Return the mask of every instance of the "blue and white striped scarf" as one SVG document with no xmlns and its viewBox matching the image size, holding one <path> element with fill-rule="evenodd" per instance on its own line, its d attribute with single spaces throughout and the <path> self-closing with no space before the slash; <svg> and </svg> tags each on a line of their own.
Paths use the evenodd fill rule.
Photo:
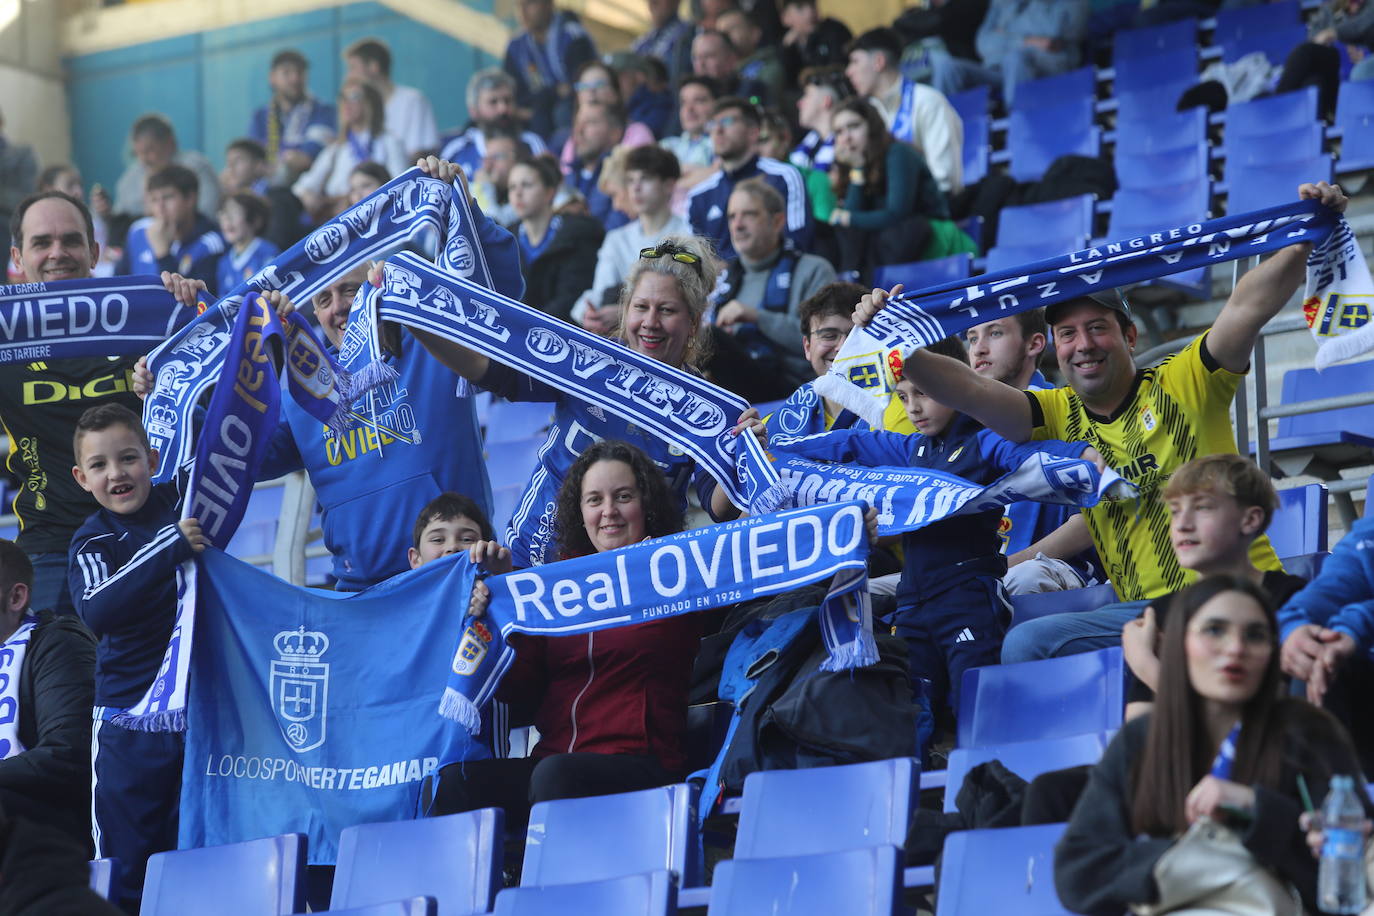
<svg viewBox="0 0 1374 916">
<path fill-rule="evenodd" d="M 0 363 L 76 358 L 139 355 L 166 341 L 177 328 L 195 316 L 194 311 L 182 307 L 155 277 L 132 276 L 18 284 L 0 287 Z"/>
</svg>

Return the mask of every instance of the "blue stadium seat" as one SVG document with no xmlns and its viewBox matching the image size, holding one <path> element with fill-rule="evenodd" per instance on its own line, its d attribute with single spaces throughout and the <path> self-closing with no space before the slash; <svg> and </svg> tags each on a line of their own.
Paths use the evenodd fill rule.
<svg viewBox="0 0 1374 916">
<path fill-rule="evenodd" d="M 1122 59 L 1133 57 L 1150 56 L 1182 47 L 1197 47 L 1198 23 L 1196 19 L 1189 18 L 1157 26 L 1137 29 L 1124 29 L 1116 32 L 1113 41 L 1113 63 L 1118 65 Z"/>
<path fill-rule="evenodd" d="M 676 886 L 673 874 L 665 869 L 652 872 L 581 883 L 534 887 L 524 886 L 502 890 L 497 896 L 494 911 L 495 916 L 571 916 L 575 914 L 604 914 L 618 916 L 667 916 L 676 912 Z"/>
<path fill-rule="evenodd" d="M 1196 83 L 1196 76 L 1188 76 L 1181 79 L 1164 73 L 1155 85 L 1127 90 L 1116 94 L 1118 128 L 1122 121 L 1147 121 L 1154 117 L 1162 117 L 1176 113 L 1177 103 L 1184 92 Z"/>
<path fill-rule="evenodd" d="M 963 119 L 964 132 L 962 153 L 963 179 L 965 185 L 975 184 L 987 175 L 991 151 L 991 118 L 987 115 L 971 115 Z"/>
<path fill-rule="evenodd" d="M 1327 551 L 1328 547 L 1328 491 L 1326 485 L 1315 483 L 1304 486 L 1278 490 L 1280 501 L 1267 532 L 1270 541 L 1279 558 L 1293 557 Z"/>
<path fill-rule="evenodd" d="M 597 881 L 663 869 L 673 872 L 686 885 L 700 884 L 699 847 L 695 815 L 697 788 L 686 783 L 647 790 L 595 797 L 557 800 L 534 805 L 530 816 L 521 886 L 537 886 Z"/>
<path fill-rule="evenodd" d="M 1122 186 L 1114 196 L 1108 234 L 1109 239 L 1116 241 L 1148 236 L 1167 227 L 1185 226 L 1206 219 L 1210 213 L 1211 183 L 1208 178 L 1175 184 L 1145 187 Z M 1210 295 L 1210 271 L 1206 266 L 1179 272 L 1159 279 L 1157 283 L 1179 287 L 1196 296 L 1206 297 Z"/>
<path fill-rule="evenodd" d="M 1114 64 L 1114 91 L 1117 96 L 1158 86 L 1162 74 L 1168 74 L 1172 82 L 1183 82 L 1186 76 L 1190 84 L 1195 82 L 1198 69 L 1198 54 L 1195 46 L 1187 45 L 1146 56 L 1128 57 L 1116 60 Z M 1163 111 L 1173 111 L 1176 105 L 1171 105 Z"/>
<path fill-rule="evenodd" d="M 972 257 L 965 252 L 943 258 L 881 266 L 875 270 L 875 286 L 889 290 L 899 282 L 907 291 L 918 290 L 970 277 L 972 270 Z"/>
<path fill-rule="evenodd" d="M 1025 182 L 1038 180 L 1053 161 L 1062 155 L 1073 154 L 1096 157 L 1100 148 L 1100 133 L 1093 123 L 1093 100 L 1087 96 L 1053 105 L 1047 104 L 1029 110 L 1018 107 L 1010 116 L 1007 139 L 1011 158 L 1010 174 L 1015 180 Z"/>
<path fill-rule="evenodd" d="M 1177 113 L 1171 107 L 1161 111 L 1155 111 L 1144 115 L 1119 113 L 1117 124 L 1117 155 L 1137 155 L 1207 147 L 1207 114 L 1204 109 L 1196 108 Z M 1185 178 L 1164 173 L 1156 177 L 1156 183 L 1177 183 Z"/>
<path fill-rule="evenodd" d="M 490 520 L 499 539 L 504 539 L 504 530 L 510 522 L 519 500 L 525 488 L 525 484 L 514 484 L 498 488 L 492 487 L 492 514 Z"/>
<path fill-rule="evenodd" d="M 144 881 L 141 916 L 191 916 L 195 914 L 226 913 L 275 915 L 303 912 L 305 905 L 305 886 L 306 840 L 304 834 L 288 834 L 227 845 L 158 853 L 149 858 Z"/>
<path fill-rule="evenodd" d="M 1063 834 L 1066 824 L 1036 825 L 1038 826 L 962 831 L 950 834 L 945 841 L 936 913 L 940 916 L 995 913 L 1007 916 L 1072 916 L 1060 902 L 1054 884 L 1054 845 Z"/>
<path fill-rule="evenodd" d="M 1228 171 L 1233 166 L 1265 165 L 1298 160 L 1309 160 L 1322 154 L 1324 145 L 1325 127 L 1321 122 L 1314 121 L 1307 124 L 1260 134 L 1236 135 L 1228 133 L 1222 145 Z"/>
<path fill-rule="evenodd" d="M 503 861 L 504 815 L 500 809 L 491 808 L 458 814 L 398 822 L 365 824 L 341 830 L 330 907 L 337 909 L 366 906 L 418 895 L 433 897 L 441 914 L 464 914 L 488 911 L 500 881 Z"/>
<path fill-rule="evenodd" d="M 325 911 L 316 911 L 316 916 L 439 916 L 435 899 L 424 895 L 410 898 L 345 909 L 332 909 Z"/>
<path fill-rule="evenodd" d="M 962 706 L 958 718 L 958 747 L 967 748 L 1117 730 L 1121 725 L 1123 709 L 1123 658 L 1120 646 L 1094 652 L 1037 661 L 972 668 L 963 673 Z"/>
<path fill-rule="evenodd" d="M 1069 102 L 1087 102 L 1090 112 L 1096 96 L 1096 70 L 1092 67 L 1083 67 L 1075 70 L 1020 83 L 1016 89 L 1013 111 L 1029 112 L 1033 110 L 1056 109 Z"/>
<path fill-rule="evenodd" d="M 1251 53 L 1258 51 L 1264 53 L 1270 63 L 1276 66 L 1282 66 L 1293 49 L 1307 39 L 1307 29 L 1302 23 L 1289 26 L 1249 32 L 1219 43 L 1222 49 L 1222 60 L 1227 63 L 1232 63 Z"/>
<path fill-rule="evenodd" d="M 117 887 L 121 871 L 120 862 L 115 858 L 102 858 L 93 860 L 89 863 L 90 869 L 90 880 L 89 885 L 92 891 L 107 900 L 111 899 L 112 890 Z"/>
<path fill-rule="evenodd" d="M 1127 189 L 1147 189 L 1155 186 L 1162 180 L 1198 183 L 1206 183 L 1209 175 L 1209 152 L 1205 144 L 1199 143 L 1191 147 L 1151 153 L 1135 153 L 1125 152 L 1122 146 L 1118 146 L 1114 162 L 1119 187 Z"/>
<path fill-rule="evenodd" d="M 734 860 L 723 861 L 716 867 L 707 916 L 830 916 L 837 913 L 846 916 L 892 916 L 898 901 L 900 852 L 893 846 L 880 846 L 814 855 L 782 858 Z"/>
<path fill-rule="evenodd" d="M 270 556 L 274 549 L 282 502 L 285 490 L 284 486 L 256 487 L 251 495 L 242 521 L 229 542 L 225 552 L 239 559 L 266 554 Z M 270 568 L 270 559 L 265 565 Z"/>
<path fill-rule="evenodd" d="M 910 816 L 917 797 L 919 765 L 914 758 L 896 758 L 864 763 L 793 770 L 775 770 L 752 773 L 746 778 L 734 854 L 736 860 L 806 855 L 867 846 L 904 846 Z"/>
<path fill-rule="evenodd" d="M 1341 83 L 1339 92 L 1335 125 L 1341 132 L 1341 154 L 1336 170 L 1341 173 L 1374 168 L 1374 80 Z"/>
<path fill-rule="evenodd" d="M 950 103 L 965 124 L 967 136 L 967 124 L 970 118 L 977 117 L 985 117 L 989 114 L 990 100 L 990 86 L 981 86 L 951 94 L 947 98 Z"/>
<path fill-rule="evenodd" d="M 527 485 L 538 463 L 538 451 L 547 439 L 547 435 L 541 434 L 520 439 L 507 439 L 489 440 L 484 443 L 490 485 L 494 489 L 505 487 Z"/>
<path fill-rule="evenodd" d="M 1227 213 L 1231 214 L 1251 211 L 1296 201 L 1298 185 L 1305 182 L 1332 181 L 1334 173 L 1332 157 L 1327 153 L 1307 160 L 1277 163 L 1272 165 L 1259 165 L 1228 167 L 1225 174 L 1228 191 Z"/>
<path fill-rule="evenodd" d="M 1070 248 L 1082 248 L 1092 234 L 1095 197 L 1089 193 L 1058 200 L 1025 205 L 1004 207 L 1000 212 L 997 238 L 999 244 L 1033 244 L 1047 237 L 1062 241 Z"/>
<path fill-rule="evenodd" d="M 1248 136 L 1260 136 L 1313 124 L 1318 120 L 1318 96 L 1316 87 L 1307 87 L 1299 90 L 1282 94 L 1263 97 L 1229 106 L 1226 110 L 1225 135 L 1231 139 Z"/>
<path fill-rule="evenodd" d="M 539 434 L 549 426 L 553 416 L 553 405 L 549 402 L 511 402 L 496 398 L 490 407 L 485 437 L 486 443 L 527 439 Z"/>
<path fill-rule="evenodd" d="M 491 392 L 483 390 L 478 392 L 474 396 L 474 406 L 479 426 L 485 429 L 488 419 L 491 406 L 495 399 Z"/>
<path fill-rule="evenodd" d="M 994 759 L 998 760 L 1008 769 L 1029 782 L 1036 776 L 1052 770 L 1097 763 L 1114 733 L 1104 732 L 972 748 L 955 748 L 949 752 L 943 811 L 950 812 L 957 810 L 956 799 L 967 773 L 977 765 Z"/>
<path fill-rule="evenodd" d="M 1267 32 L 1277 29 L 1290 28 L 1301 23 L 1301 15 L 1298 0 L 1270 0 L 1266 3 L 1230 9 L 1220 9 L 1216 16 L 1212 42 L 1218 45 L 1243 38 L 1248 35 Z"/>
<path fill-rule="evenodd" d="M 1285 572 L 1311 582 L 1318 575 L 1330 553 L 1326 551 L 1322 551 L 1303 555 L 1283 557 L 1282 562 Z"/>
<path fill-rule="evenodd" d="M 991 273 L 1014 268 L 1061 256 L 1069 252 L 1083 248 L 1084 244 L 1071 244 L 1052 238 L 1047 238 L 1041 242 L 1020 245 L 1006 244 L 998 244 L 988 250 L 985 261 L 985 269 Z"/>
<path fill-rule="evenodd" d="M 1110 582 L 1076 589 L 1011 596 L 1013 627 L 1026 621 L 1053 614 L 1092 611 L 1119 600 Z"/>
</svg>

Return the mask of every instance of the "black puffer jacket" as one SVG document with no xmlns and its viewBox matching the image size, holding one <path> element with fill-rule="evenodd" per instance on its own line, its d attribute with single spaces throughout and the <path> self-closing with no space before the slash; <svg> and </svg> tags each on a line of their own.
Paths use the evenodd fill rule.
<svg viewBox="0 0 1374 916">
<path fill-rule="evenodd" d="M 559 228 L 545 250 L 531 263 L 522 262 L 521 267 L 526 283 L 524 303 L 555 317 L 569 321 L 572 308 L 578 296 L 593 285 L 598 252 L 606 231 L 595 218 L 578 214 L 562 214 Z"/>
</svg>

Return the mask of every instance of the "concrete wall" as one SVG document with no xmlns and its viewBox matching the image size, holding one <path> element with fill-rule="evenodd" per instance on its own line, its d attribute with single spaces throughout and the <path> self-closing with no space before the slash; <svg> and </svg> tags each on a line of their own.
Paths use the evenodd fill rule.
<svg viewBox="0 0 1374 916">
<path fill-rule="evenodd" d="M 67 161 L 71 155 L 67 107 L 58 48 L 59 10 L 57 3 L 38 3 L 21 0 L 0 0 L 0 107 L 3 111 L 5 136 L 12 142 L 28 144 L 34 147 L 42 164 Z"/>
</svg>

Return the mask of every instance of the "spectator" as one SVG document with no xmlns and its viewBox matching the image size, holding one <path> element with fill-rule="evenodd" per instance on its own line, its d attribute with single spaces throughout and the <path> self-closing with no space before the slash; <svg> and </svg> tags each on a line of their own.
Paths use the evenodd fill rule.
<svg viewBox="0 0 1374 916">
<path fill-rule="evenodd" d="M 39 173 L 35 190 L 39 192 L 56 190 L 76 199 L 83 199 L 83 187 L 82 176 L 75 166 L 63 163 L 47 166 Z"/>
<path fill-rule="evenodd" d="M 617 76 L 619 84 L 619 95 L 624 101 L 630 123 L 641 123 L 650 129 L 655 139 L 665 137 L 670 124 L 676 123 L 674 95 L 669 88 L 667 73 L 661 61 L 628 52 L 618 52 L 609 57 L 609 66 Z"/>
<path fill-rule="evenodd" d="M 215 287 L 221 295 L 227 295 L 239 285 L 252 277 L 280 254 L 280 249 L 264 236 L 271 216 L 271 207 L 265 199 L 249 191 L 238 191 L 222 199 L 219 215 L 220 230 L 228 249 L 221 255 L 217 266 Z"/>
<path fill-rule="evenodd" d="M 455 492 L 443 492 L 424 506 L 415 523 L 413 534 L 413 544 L 406 552 L 411 569 L 417 569 L 429 562 L 468 550 L 479 542 L 493 542 L 496 536 L 491 524 L 482 508 L 471 498 Z"/>
<path fill-rule="evenodd" d="M 252 193 L 264 199 L 269 208 L 267 225 L 257 233 L 270 243 L 278 253 L 294 244 L 308 227 L 301 203 L 288 188 L 271 184 L 268 179 L 269 167 L 266 151 L 258 142 L 250 138 L 239 138 L 228 145 L 225 154 L 225 168 L 221 174 L 221 194 L 227 196 L 242 192 Z"/>
<path fill-rule="evenodd" d="M 530 149 L 512 132 L 496 128 L 487 137 L 485 143 L 485 154 L 474 179 L 470 184 L 473 195 L 481 209 L 497 223 L 504 226 L 512 225 L 519 220 L 509 199 L 509 174 L 518 157 L 532 155 Z"/>
<path fill-rule="evenodd" d="M 385 167 L 374 161 L 369 160 L 358 164 L 350 174 L 349 179 L 348 206 L 356 205 L 369 195 L 375 192 L 392 179 Z"/>
<path fill-rule="evenodd" d="M 781 194 L 760 176 L 737 183 L 728 200 L 727 217 L 734 256 L 726 263 L 725 273 L 712 296 L 715 314 L 717 354 L 710 367 L 718 383 L 753 403 L 783 399 L 813 375 L 801 341 L 796 337 L 801 303 L 836 278 L 834 268 L 823 258 L 797 250 L 785 236 L 785 201 Z"/>
<path fill-rule="evenodd" d="M 625 215 L 614 209 L 611 197 L 600 189 L 599 182 L 604 164 L 612 150 L 621 143 L 626 131 L 623 112 L 619 107 L 595 102 L 580 105 L 576 116 L 572 140 L 574 154 L 567 179 L 568 185 L 582 194 L 586 201 L 589 212 L 603 227 L 603 231 L 619 227 L 627 221 Z"/>
<path fill-rule="evenodd" d="M 524 30 L 510 41 L 505 54 L 504 69 L 515 80 L 517 104 L 523 109 L 533 131 L 548 139 L 559 129 L 569 129 L 572 122 L 572 76 L 586 61 L 597 58 L 595 45 L 575 14 L 566 10 L 555 11 L 553 0 L 518 0 L 517 9 Z"/>
<path fill-rule="evenodd" d="M 334 139 L 337 117 L 334 109 L 313 96 L 307 89 L 308 62 L 301 52 L 287 48 L 273 55 L 268 77 L 272 95 L 270 102 L 253 113 L 247 136 L 257 142 L 265 152 L 268 171 L 277 185 L 290 185 L 306 170 L 324 147 Z"/>
<path fill-rule="evenodd" d="M 702 625 L 696 614 L 683 615 L 584 635 L 559 637 L 517 636 L 515 661 L 503 679 L 497 697 L 528 713 L 541 737 L 528 758 L 467 761 L 441 768 L 431 814 L 440 815 L 496 806 L 506 810 L 508 844 L 516 857 L 523 844 L 530 806 L 544 801 L 653 788 L 680 780 L 687 770 L 685 743 L 688 688 Z M 624 442 L 608 440 L 591 444 L 571 466 L 558 492 L 556 524 L 561 556 L 573 557 L 599 553 L 680 531 L 685 524 L 682 509 L 662 471 L 643 451 Z M 484 547 L 485 565 L 495 573 L 510 570 L 509 554 L 493 541 L 471 548 L 474 556 Z M 490 594 L 484 584 L 475 586 L 469 612 L 483 617 Z"/>
<path fill-rule="evenodd" d="M 664 237 L 691 234 L 687 222 L 671 212 L 671 197 L 680 171 L 675 157 L 665 149 L 651 145 L 629 150 L 626 161 L 626 174 L 628 190 L 638 218 L 607 233 L 596 258 L 594 278 L 589 289 L 579 297 L 572 311 L 571 318 L 590 330 L 607 335 L 613 332 L 619 319 L 618 302 L 620 287 L 639 257 L 640 251 L 653 245 Z"/>
<path fill-rule="evenodd" d="M 571 212 L 555 213 L 553 204 L 560 185 L 560 174 L 551 156 L 522 157 L 510 168 L 509 187 L 511 205 L 521 221 L 515 231 L 520 248 L 522 273 L 525 279 L 525 302 L 555 317 L 570 320 L 575 299 L 592 283 L 596 264 L 595 254 L 606 232 L 596 218 Z"/>
<path fill-rule="evenodd" d="M 758 24 L 740 9 L 725 11 L 718 17 L 717 28 L 728 36 L 740 60 L 737 69 L 741 81 L 745 83 L 756 83 L 764 89 L 763 99 L 770 101 L 780 101 L 785 83 L 785 72 L 777 47 L 770 45 L 761 45 L 762 32 Z"/>
<path fill-rule="evenodd" d="M 392 58 L 388 48 L 380 39 L 368 38 L 354 43 L 345 52 L 348 82 L 366 82 L 379 94 L 384 104 L 384 121 L 387 131 L 400 141 L 403 158 L 408 162 L 437 149 L 439 141 L 434 115 L 429 101 L 418 88 L 394 83 L 391 78 Z M 404 170 L 387 163 L 389 168 L 397 174 Z"/>
<path fill-rule="evenodd" d="M 627 119 L 624 101 L 621 93 L 619 77 L 615 70 L 599 61 L 593 60 L 585 64 L 577 72 L 574 84 L 576 93 L 574 113 L 574 127 L 561 147 L 560 164 L 566 174 L 572 170 L 575 160 L 582 158 L 576 149 L 575 136 L 579 115 L 584 106 L 597 105 L 618 110 L 621 119 L 622 135 L 612 146 L 624 145 L 635 147 L 655 142 L 655 135 L 647 125 Z"/>
<path fill-rule="evenodd" d="M 789 161 L 800 169 L 812 169 L 823 173 L 829 171 L 834 161 L 834 143 L 833 116 L 836 106 L 854 95 L 854 91 L 842 69 L 837 67 L 804 70 L 801 77 L 802 95 L 797 104 L 799 125 L 809 131 L 790 154 Z"/>
<path fill-rule="evenodd" d="M 815 0 L 783 0 L 781 18 L 786 31 L 782 40 L 782 61 L 788 84 L 793 85 L 798 83 L 804 70 L 819 67 L 842 67 L 847 61 L 846 47 L 852 38 L 852 33 L 844 23 L 831 17 L 820 17 Z"/>
<path fill-rule="evenodd" d="M 929 86 L 903 79 L 899 67 L 901 48 L 897 34 L 890 29 L 875 29 L 860 35 L 849 47 L 849 62 L 845 72 L 858 95 L 868 98 L 894 137 L 911 144 L 922 154 L 941 191 L 947 194 L 957 193 L 963 187 L 962 170 L 963 127 L 958 114 L 942 94 Z"/>
<path fill-rule="evenodd" d="M 976 42 L 981 64 L 946 53 L 932 54 L 932 85 L 946 96 L 980 85 L 1001 86 L 1004 100 L 1008 107 L 1013 105 L 1016 86 L 1021 82 L 1068 71 L 1078 66 L 1081 59 L 1080 48 L 1087 36 L 1090 2 L 1084 0 L 994 0 L 978 31 Z"/>
<path fill-rule="evenodd" d="M 1348 739 L 1336 720 L 1298 700 L 1279 698 L 1279 670 L 1273 609 L 1261 587 L 1239 576 L 1213 576 L 1198 583 L 1179 596 L 1174 622 L 1164 631 L 1158 700 L 1153 713 L 1129 721 L 1115 737 L 1094 770 L 1055 852 L 1055 886 L 1064 905 L 1077 912 L 1106 913 L 1158 903 L 1166 910 L 1187 890 L 1185 909 L 1226 911 L 1209 905 L 1234 881 L 1243 883 L 1260 912 L 1268 902 L 1291 907 L 1292 887 L 1301 895 L 1303 911 L 1317 912 L 1317 864 L 1296 824 L 1306 795 L 1322 799 L 1333 774 L 1357 774 L 1360 766 Z M 1188 840 L 1182 838 L 1202 817 L 1229 826 L 1256 868 L 1246 875 L 1243 862 L 1225 876 L 1202 871 L 1185 880 L 1158 868 L 1161 858 Z M 1300 795 L 1300 777 L 1309 791 Z M 1359 789 L 1366 811 L 1371 806 Z"/>
<path fill-rule="evenodd" d="M 444 138 L 440 158 L 460 165 L 470 182 L 484 162 L 486 140 L 497 130 L 518 137 L 535 156 L 548 151 L 543 140 L 539 135 L 522 128 L 523 121 L 517 116 L 515 79 L 503 70 L 494 67 L 479 70 L 469 79 L 466 89 L 466 99 L 470 125 L 456 135 Z"/>
<path fill-rule="evenodd" d="M 663 63 L 668 72 L 668 79 L 672 85 L 677 85 L 682 78 L 692 72 L 691 57 L 691 48 L 694 31 L 693 25 L 678 18 L 679 3 L 674 0 L 647 0 L 651 26 L 650 30 L 636 40 L 631 48 L 635 54 L 656 58 Z"/>
<path fill-rule="evenodd" d="M 0 692 L 6 712 L 6 724 L 0 727 L 4 740 L 0 762 L 0 805 L 6 815 L 25 818 L 59 828 L 90 853 L 90 749 L 96 649 L 95 640 L 89 629 L 71 614 L 55 615 L 51 609 L 32 607 L 33 567 L 25 553 L 12 541 L 0 539 L 0 641 L 9 666 Z"/>
<path fill-rule="evenodd" d="M 72 470 L 78 484 L 101 504 L 74 535 L 69 552 L 69 582 L 78 613 L 98 639 L 94 701 L 98 714 L 92 742 L 93 824 L 97 858 L 112 857 L 120 861 L 119 903 L 127 909 L 137 909 L 148 855 L 176 848 L 180 781 L 185 745 L 181 732 L 140 730 L 122 724 L 115 715 L 134 706 L 151 687 L 172 634 L 177 604 L 177 567 L 208 545 L 196 518 L 179 519 L 175 484 L 151 485 L 155 462 L 138 415 L 118 404 L 87 409 L 76 426 L 73 447 L 77 460 Z"/>
<path fill-rule="evenodd" d="M 225 251 L 225 242 L 214 223 L 198 212 L 198 188 L 195 174 L 180 165 L 169 165 L 148 177 L 146 199 L 151 215 L 134 222 L 130 228 L 122 257 L 115 270 L 118 275 L 149 274 L 158 275 L 165 271 L 182 273 L 204 281 L 208 286 L 216 281 L 216 268 L 219 256 Z"/>
<path fill-rule="evenodd" d="M 693 71 L 695 75 L 708 77 L 716 83 L 719 96 L 737 96 L 745 98 L 757 105 L 768 101 L 767 88 L 760 82 L 743 78 L 739 72 L 739 54 L 729 37 L 722 32 L 703 28 L 693 40 L 692 51 Z"/>
<path fill-rule="evenodd" d="M 408 163 L 402 141 L 387 128 L 381 95 L 370 83 L 349 79 L 339 91 L 339 137 L 322 151 L 308 171 L 297 180 L 291 189 L 316 221 L 327 219 L 341 210 L 349 192 L 349 176 L 359 163 L 370 160 L 379 162 L 392 174 L 399 174 L 407 169 Z"/>
<path fill-rule="evenodd" d="M 814 389 L 813 380 L 827 374 L 853 326 L 851 318 L 854 306 L 868 290 L 858 284 L 835 282 L 823 287 L 800 305 L 799 314 L 803 352 L 814 378 L 806 381 L 790 396 L 784 409 L 767 417 L 769 448 L 776 448 L 792 438 L 831 430 L 846 429 L 861 421 L 858 416 L 831 399 L 819 396 Z"/>
<path fill-rule="evenodd" d="M 1374 5 L 1357 0 L 1326 0 L 1308 22 L 1308 40 L 1296 46 L 1287 58 L 1275 89 L 1276 93 L 1290 92 L 1313 84 L 1319 88 L 1319 115 L 1328 121 L 1334 117 L 1340 80 L 1341 56 L 1334 43 L 1341 42 L 1354 65 L 1349 76 L 1351 80 L 1374 79 L 1374 59 L 1369 56 L 1374 44 Z"/>
<path fill-rule="evenodd" d="M 726 209 L 732 190 L 740 182 L 760 174 L 781 193 L 786 204 L 786 232 L 798 250 L 807 250 L 811 240 L 813 228 L 803 181 L 800 174 L 788 164 L 760 157 L 755 153 L 760 129 L 760 111 L 751 103 L 736 96 L 718 99 L 713 108 L 711 120 L 708 124 L 714 151 L 721 161 L 722 168 L 691 189 L 688 200 L 688 219 L 695 233 L 712 241 L 721 257 L 728 259 L 735 255 L 730 239 Z"/>
<path fill-rule="evenodd" d="M 117 181 L 111 212 L 137 218 L 145 215 L 145 187 L 148 176 L 173 164 L 189 169 L 197 178 L 197 204 L 199 212 L 208 218 L 216 214 L 218 203 L 218 177 L 208 159 L 200 152 L 179 150 L 175 134 L 170 121 L 158 114 L 146 114 L 137 119 L 131 129 L 130 141 L 134 159 L 125 169 Z M 93 199 L 97 196 L 93 188 Z"/>
<path fill-rule="evenodd" d="M 918 7 L 909 7 L 894 21 L 893 26 L 904 44 L 924 43 L 927 38 L 940 42 L 946 51 L 955 57 L 976 61 L 978 57 L 975 43 L 977 31 L 987 14 L 989 0 L 937 0 L 934 4 Z"/>
<path fill-rule="evenodd" d="M 4 115 L 0 113 L 0 251 L 8 252 L 11 246 L 9 224 L 16 206 L 34 191 L 38 173 L 38 161 L 31 146 L 9 142 L 3 134 Z"/>
<path fill-rule="evenodd" d="M 679 106 L 678 112 L 682 133 L 662 140 L 659 145 L 676 156 L 682 171 L 679 187 L 685 193 L 702 181 L 715 169 L 712 137 L 706 126 L 718 95 L 718 86 L 708 77 L 690 75 L 681 82 L 678 92 Z"/>
<path fill-rule="evenodd" d="M 1235 452 L 1235 440 L 1229 422 L 1229 406 L 1260 329 L 1284 305 L 1303 280 L 1307 246 L 1299 245 L 1280 250 L 1239 282 L 1211 328 L 1158 367 L 1136 370 L 1131 355 L 1137 332 L 1124 298 L 1102 294 L 1060 302 L 1047 309 L 1046 317 L 1067 388 L 1023 392 L 977 375 L 971 368 L 916 352 L 907 369 L 920 388 L 950 406 L 970 412 L 1013 441 L 1069 434 L 1091 438 L 1108 463 L 1139 488 L 1140 497 L 1132 503 L 1111 503 L 1083 510 L 1098 554 L 1119 597 L 1126 603 L 1091 612 L 1053 615 L 1019 625 L 1011 631 L 1002 656 L 1005 663 L 1094 650 L 1117 644 L 1123 624 L 1135 618 L 1149 600 L 1187 585 L 1190 579 L 1168 545 L 1168 511 L 1159 489 L 1177 467 L 1202 455 Z M 1321 182 L 1299 186 L 1300 196 L 1343 212 L 1347 200 L 1338 188 Z M 1281 568 L 1267 539 L 1258 538 L 1251 559 L 1262 571 Z M 855 321 L 864 322 L 887 298 L 878 290 L 862 302 Z"/>
<path fill-rule="evenodd" d="M 786 162 L 793 148 L 793 138 L 788 120 L 775 109 L 765 109 L 761 114 L 760 131 L 756 151 L 760 157 L 773 159 Z"/>
<path fill-rule="evenodd" d="M 870 279 L 878 266 L 942 257 L 963 252 L 976 253 L 976 246 L 949 218 L 948 204 L 920 153 L 909 145 L 893 140 L 873 106 L 859 97 L 842 102 L 833 115 L 837 167 L 831 170 L 831 182 L 839 206 L 830 213 L 830 224 L 835 227 L 839 251 L 838 269 Z"/>
</svg>

